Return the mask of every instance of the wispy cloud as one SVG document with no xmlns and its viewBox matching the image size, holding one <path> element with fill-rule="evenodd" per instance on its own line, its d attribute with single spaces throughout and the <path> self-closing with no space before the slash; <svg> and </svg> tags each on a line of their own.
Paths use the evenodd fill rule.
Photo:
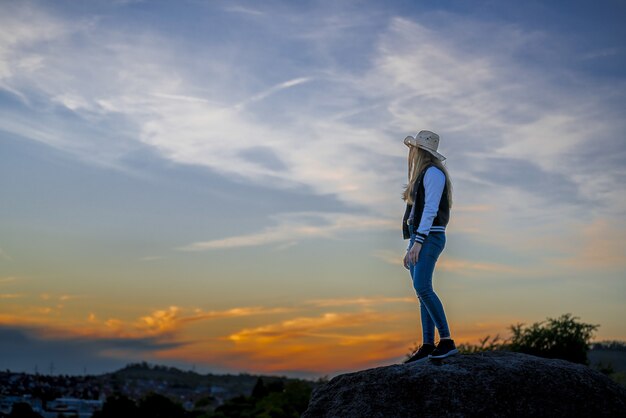
<svg viewBox="0 0 626 418">
<path fill-rule="evenodd" d="M 24 297 L 24 295 L 22 294 L 8 294 L 0 293 L 0 299 L 14 299 Z"/>
<path fill-rule="evenodd" d="M 618 184 L 616 174 L 597 169 L 601 164 L 586 165 L 587 175 L 572 170 L 582 142 L 592 135 L 607 146 L 623 127 L 616 113 L 602 111 L 609 105 L 604 97 L 617 97 L 622 90 L 599 84 L 587 84 L 598 93 L 591 96 L 553 83 L 553 79 L 515 56 L 535 47 L 550 36 L 547 32 L 526 32 L 518 27 L 483 21 L 484 30 L 476 30 L 477 22 L 451 14 L 446 17 L 447 27 L 437 29 L 401 18 L 390 18 L 374 44 L 367 67 L 357 74 L 334 63 L 327 68 L 316 66 L 305 76 L 289 77 L 256 93 L 247 87 L 254 79 L 253 73 L 241 72 L 237 87 L 220 65 L 208 63 L 201 80 L 182 66 L 185 60 L 170 41 L 149 30 L 124 38 L 125 45 L 118 43 L 120 35 L 89 18 L 68 33 L 62 18 L 36 12 L 40 30 L 31 33 L 32 21 L 19 13 L 11 19 L 11 27 L 16 34 L 5 44 L 5 86 L 37 93 L 96 123 L 110 122 L 110 118 L 121 117 L 137 129 L 138 135 L 111 142 L 99 138 L 91 144 L 66 138 L 43 126 L 38 133 L 4 119 L 4 128 L 89 157 L 93 146 L 99 147 L 99 158 L 110 158 L 112 164 L 138 141 L 153 148 L 166 158 L 181 164 L 203 165 L 223 174 L 279 188 L 307 185 L 316 194 L 330 194 L 347 203 L 356 204 L 389 218 L 393 216 L 388 203 L 398 198 L 404 168 L 397 158 L 403 156 L 404 148 L 390 133 L 411 132 L 418 126 L 429 126 L 443 133 L 442 149 L 455 161 L 451 174 L 465 187 L 468 179 L 489 181 L 488 175 L 475 170 L 487 161 L 484 156 L 526 160 L 549 173 L 564 175 L 592 199 L 602 195 L 616 205 L 624 205 L 607 193 Z M 459 200 L 467 207 L 494 206 L 494 190 L 517 187 L 511 183 L 499 187 L 491 183 L 489 192 L 459 188 Z M 38 50 L 40 65 L 15 76 L 18 64 L 31 56 L 20 52 L 19 45 L 28 42 L 34 51 L 43 39 L 52 44 L 62 60 Z M 245 152 L 261 143 L 281 165 L 272 167 L 255 161 Z M 346 15 L 339 14 L 331 23 L 320 13 L 324 26 L 340 32 L 355 28 Z M 328 53 L 333 38 L 310 36 L 296 42 L 309 42 L 321 53 Z M 81 70 L 68 65 L 76 61 L 92 72 L 91 81 L 62 75 Z M 276 100 L 265 104 L 279 111 L 280 118 L 267 118 L 262 109 L 251 105 L 271 98 Z M 356 117 L 332 119 L 339 113 L 357 105 L 365 111 Z M 285 90 L 306 87 L 295 101 L 276 97 Z M 260 12 L 233 5 L 230 11 L 256 14 Z M 84 36 L 84 50 L 75 46 L 73 37 Z M 290 26 L 294 17 L 284 13 L 280 17 Z M 372 117 L 366 109 L 385 109 Z M 198 95 L 193 92 L 211 90 L 213 95 Z M 260 20 L 259 27 L 277 23 Z M 517 193 L 515 202 L 524 201 L 524 195 Z M 101 151 L 110 146 L 108 156 Z M 225 57 L 225 66 L 233 64 Z M 96 42 L 106 48 L 93 47 Z"/>
<path fill-rule="evenodd" d="M 266 228 L 256 233 L 214 240 L 197 242 L 176 249 L 184 251 L 200 251 L 218 249 L 265 245 L 283 242 L 290 242 L 310 238 L 336 238 L 340 232 L 348 230 L 361 230 L 374 228 L 387 229 L 396 227 L 396 224 L 385 219 L 341 213 L 317 212 L 283 213 L 272 217 L 279 223 L 275 226 Z"/>
<path fill-rule="evenodd" d="M 452 259 L 449 256 L 439 262 L 438 266 L 442 271 L 446 271 L 462 275 L 471 276 L 490 274 L 519 274 L 529 271 L 524 268 L 514 267 L 504 264 L 468 260 Z"/>
<path fill-rule="evenodd" d="M 231 6 L 224 7 L 223 10 L 227 12 L 236 13 L 247 14 L 245 15 L 262 16 L 267 14 L 263 12 L 256 9 L 251 8 L 238 5 L 229 5 Z"/>
<path fill-rule="evenodd" d="M 244 108 L 247 104 L 260 101 L 268 97 L 273 94 L 278 92 L 310 81 L 311 79 L 307 77 L 302 77 L 294 79 L 283 82 L 264 91 L 256 94 L 235 105 L 234 107 L 236 110 L 240 110 Z"/>
<path fill-rule="evenodd" d="M 320 307 L 339 306 L 344 306 L 357 305 L 363 307 L 368 307 L 374 305 L 392 303 L 415 303 L 415 297 L 396 297 L 376 296 L 374 297 L 365 297 L 343 298 L 337 298 L 315 299 L 306 301 L 305 303 Z"/>
<path fill-rule="evenodd" d="M 400 253 L 400 252 L 383 249 L 379 249 L 372 252 L 372 256 L 380 259 L 389 264 L 396 266 L 402 266 L 403 262 L 404 254 Z"/>
<path fill-rule="evenodd" d="M 446 255 L 438 260 L 437 269 L 443 271 L 453 273 L 464 276 L 484 276 L 489 274 L 508 275 L 529 273 L 530 269 L 511 266 L 507 264 L 458 259 Z M 392 252 L 388 250 L 376 250 L 372 255 L 394 266 L 402 266 L 404 253 Z"/>
</svg>

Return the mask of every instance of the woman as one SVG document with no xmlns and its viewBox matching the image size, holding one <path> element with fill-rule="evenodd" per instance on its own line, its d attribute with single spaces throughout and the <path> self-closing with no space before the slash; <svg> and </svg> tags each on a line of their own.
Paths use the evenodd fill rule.
<svg viewBox="0 0 626 418">
<path fill-rule="evenodd" d="M 420 304 L 423 345 L 405 362 L 424 361 L 430 358 L 440 359 L 459 353 L 451 337 L 443 306 L 432 287 L 432 278 L 436 261 L 444 248 L 446 240 L 445 231 L 452 203 L 452 187 L 447 170 L 441 162 L 446 158 L 437 151 L 440 136 L 430 131 L 422 130 L 414 137 L 408 135 L 403 142 L 409 147 L 408 166 L 408 175 L 409 181 L 403 194 L 403 199 L 406 203 L 406 209 L 403 220 L 403 237 L 410 240 L 404 260 L 404 267 L 409 269 Z M 440 342 L 435 346 L 435 326 L 439 332 Z"/>
</svg>

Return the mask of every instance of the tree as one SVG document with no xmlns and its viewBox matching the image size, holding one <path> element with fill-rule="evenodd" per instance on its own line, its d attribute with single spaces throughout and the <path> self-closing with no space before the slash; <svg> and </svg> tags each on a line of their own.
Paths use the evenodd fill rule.
<svg viewBox="0 0 626 418">
<path fill-rule="evenodd" d="M 269 391 L 265 385 L 263 380 L 262 377 L 259 377 L 252 391 L 251 396 L 254 398 L 262 398 L 267 395 Z"/>
<path fill-rule="evenodd" d="M 138 416 L 138 408 L 134 401 L 122 394 L 113 394 L 107 398 L 103 406 L 103 409 L 94 413 L 93 418 L 134 418 Z"/>
<path fill-rule="evenodd" d="M 470 354 L 484 351 L 501 350 L 520 352 L 546 358 L 557 358 L 588 365 L 587 353 L 591 345 L 590 341 L 593 333 L 600 325 L 580 323 L 575 320 L 579 317 L 573 317 L 568 313 L 556 319 L 550 318 L 545 321 L 535 323 L 525 329 L 522 324 L 510 325 L 513 336 L 502 341 L 498 334 L 490 341 L 488 336 L 481 340 L 479 345 L 463 343 L 456 345 L 461 354 Z M 620 344 L 614 343 L 610 347 L 618 347 Z"/>
<path fill-rule="evenodd" d="M 259 378 L 250 397 L 240 396 L 230 399 L 216 408 L 214 412 L 207 416 L 214 418 L 299 418 L 306 409 L 312 392 L 310 383 L 298 380 L 287 382 L 280 380 L 271 381 L 266 384 Z"/>
<path fill-rule="evenodd" d="M 182 418 L 187 414 L 182 405 L 173 401 L 169 398 L 160 394 L 154 393 L 150 393 L 140 400 L 138 407 L 139 412 L 137 416 L 156 418 Z"/>
<path fill-rule="evenodd" d="M 577 317 L 573 317 L 568 313 L 556 319 L 550 318 L 546 321 L 542 321 L 525 328 L 520 324 L 510 326 L 513 336 L 510 343 L 506 345 L 506 349 L 547 358 L 558 358 L 581 364 L 589 365 L 587 354 L 593 333 L 600 325 L 595 325 L 576 322 Z"/>
<path fill-rule="evenodd" d="M 31 405 L 25 402 L 13 403 L 11 413 L 7 416 L 10 418 L 42 418 L 41 415 L 33 411 Z"/>
</svg>

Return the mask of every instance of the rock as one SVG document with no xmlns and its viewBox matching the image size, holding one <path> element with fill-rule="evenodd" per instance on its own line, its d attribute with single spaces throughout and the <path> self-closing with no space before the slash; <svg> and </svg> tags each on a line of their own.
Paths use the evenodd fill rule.
<svg viewBox="0 0 626 418">
<path fill-rule="evenodd" d="M 305 418 L 332 417 L 342 418 L 365 417 L 369 418 L 424 417 L 549 417 L 553 418 L 570 417 L 626 417 L 626 389 L 592 368 L 560 359 L 548 359 L 520 353 L 505 351 L 491 351 L 471 354 L 460 354 L 439 360 L 430 359 L 423 363 L 396 364 L 339 375 L 314 389 L 307 409 L 301 417 Z"/>
</svg>

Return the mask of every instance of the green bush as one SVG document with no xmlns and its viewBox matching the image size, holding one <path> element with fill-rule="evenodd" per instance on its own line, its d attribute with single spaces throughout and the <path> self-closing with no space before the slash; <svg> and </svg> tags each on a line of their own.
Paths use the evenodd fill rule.
<svg viewBox="0 0 626 418">
<path fill-rule="evenodd" d="M 582 364 L 589 365 L 587 354 L 593 333 L 599 326 L 577 322 L 575 317 L 568 313 L 556 319 L 550 318 L 546 321 L 535 323 L 529 327 L 523 328 L 521 323 L 510 327 L 513 333 L 511 342 L 505 347 L 510 350 L 547 358 L 556 358 Z"/>
<path fill-rule="evenodd" d="M 276 381 L 265 384 L 262 378 L 258 378 L 250 397 L 240 396 L 229 400 L 215 409 L 213 413 L 207 416 L 211 418 L 238 418 L 242 417 L 259 418 L 299 418 L 307 407 L 311 393 L 311 388 L 309 383 L 298 380 L 286 382 Z"/>
<path fill-rule="evenodd" d="M 538 322 L 526 327 L 521 324 L 512 325 L 508 328 L 512 331 L 512 337 L 502 340 L 498 334 L 491 341 L 489 335 L 480 341 L 478 345 L 465 343 L 457 344 L 457 348 L 461 354 L 469 354 L 486 351 L 505 350 L 524 353 L 546 358 L 557 358 L 588 365 L 587 353 L 589 349 L 592 334 L 600 326 L 577 322 L 577 317 L 573 317 L 568 313 L 556 319 L 550 318 L 545 321 Z M 413 348 L 407 356 L 408 357 L 419 347 L 415 344 Z"/>
</svg>

